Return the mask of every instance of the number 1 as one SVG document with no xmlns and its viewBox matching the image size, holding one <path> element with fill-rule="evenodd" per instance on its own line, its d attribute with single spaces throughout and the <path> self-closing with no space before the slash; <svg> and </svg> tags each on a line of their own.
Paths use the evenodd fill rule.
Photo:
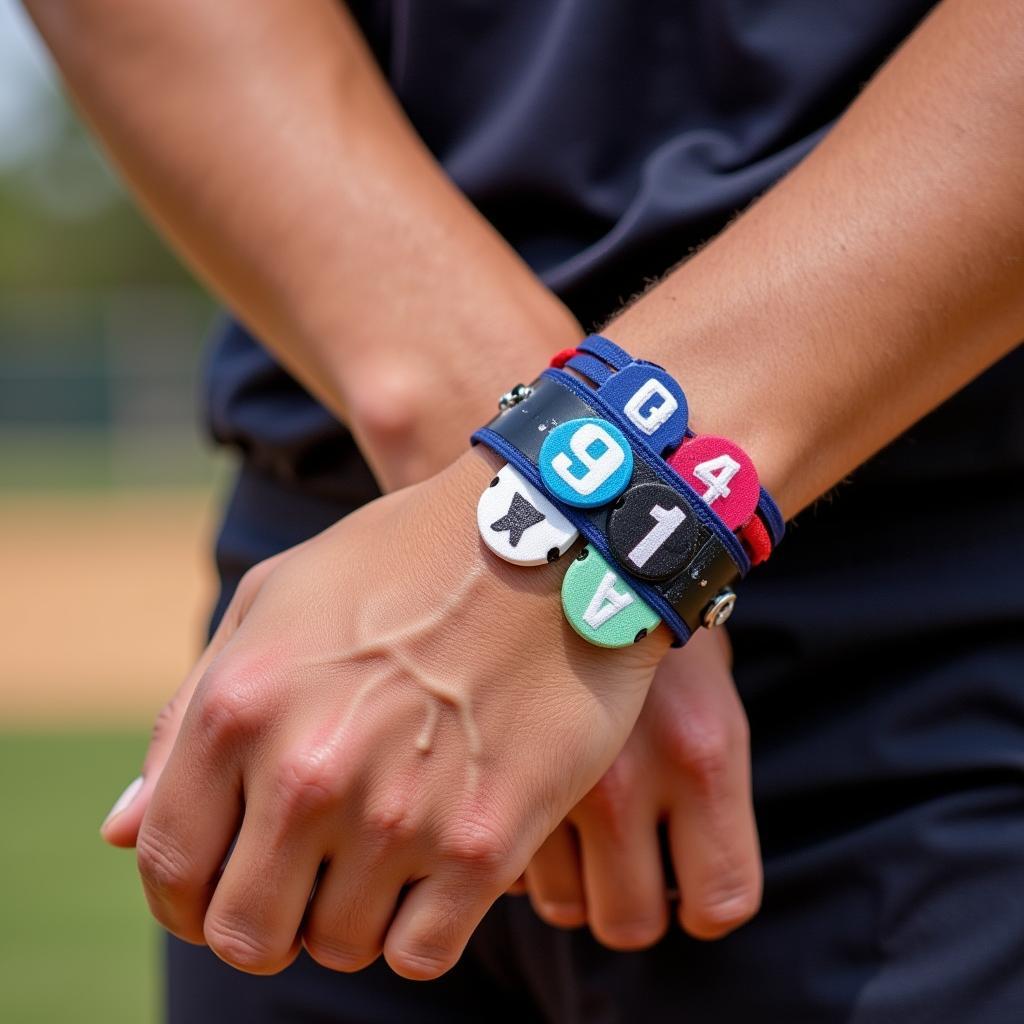
<svg viewBox="0 0 1024 1024">
<path fill-rule="evenodd" d="M 685 513 L 677 506 L 667 510 L 656 504 L 649 513 L 656 521 L 651 530 L 641 539 L 627 556 L 630 561 L 641 569 L 661 547 L 686 518 Z"/>
</svg>

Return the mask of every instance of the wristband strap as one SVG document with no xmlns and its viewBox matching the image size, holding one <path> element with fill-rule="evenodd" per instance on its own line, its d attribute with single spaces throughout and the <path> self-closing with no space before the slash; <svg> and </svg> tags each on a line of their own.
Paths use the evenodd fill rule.
<svg viewBox="0 0 1024 1024">
<path fill-rule="evenodd" d="M 588 543 L 568 568 L 562 584 L 562 606 L 572 627 L 591 643 L 614 648 L 638 641 L 661 621 L 673 632 L 676 646 L 685 643 L 697 625 L 714 626 L 726 621 L 737 598 L 730 585 L 769 555 L 785 529 L 778 508 L 758 481 L 756 469 L 740 446 L 725 438 L 695 434 L 689 429 L 686 397 L 678 383 L 658 365 L 634 358 L 609 339 L 593 334 L 574 348 L 561 351 L 531 386 L 518 385 L 500 399 L 498 416 L 472 436 L 473 443 L 485 443 L 507 461 L 478 503 L 478 525 L 485 543 L 499 556 L 519 565 L 531 565 L 559 559 L 580 533 Z"/>
<path fill-rule="evenodd" d="M 607 363 L 616 370 L 623 369 L 634 361 L 633 357 L 618 345 L 602 335 L 592 334 L 585 338 L 578 346 L 579 351 L 595 356 Z"/>
<path fill-rule="evenodd" d="M 581 353 L 573 356 L 564 364 L 569 368 L 589 379 L 592 383 L 600 386 L 608 382 L 613 376 L 615 371 L 593 356 Z"/>
<path fill-rule="evenodd" d="M 662 461 L 659 472 L 656 458 L 635 442 L 633 472 L 628 485 L 630 491 L 642 484 L 668 483 L 686 508 L 688 515 L 699 525 L 693 553 L 681 571 L 663 583 L 642 581 L 626 573 L 630 586 L 655 610 L 673 633 L 678 645 L 686 642 L 693 630 L 702 624 L 704 616 L 716 595 L 748 570 L 750 562 L 738 539 L 715 518 L 696 493 Z M 579 419 L 602 418 L 615 423 L 610 410 L 603 409 L 575 379 L 558 371 L 547 370 L 530 387 L 530 397 L 507 409 L 473 435 L 473 443 L 483 442 L 508 462 L 533 486 L 546 491 L 537 466 L 542 444 L 552 429 L 560 424 Z M 607 526 L 610 510 L 607 506 L 591 509 L 560 506 L 559 510 L 607 562 L 619 564 L 608 542 Z"/>
</svg>

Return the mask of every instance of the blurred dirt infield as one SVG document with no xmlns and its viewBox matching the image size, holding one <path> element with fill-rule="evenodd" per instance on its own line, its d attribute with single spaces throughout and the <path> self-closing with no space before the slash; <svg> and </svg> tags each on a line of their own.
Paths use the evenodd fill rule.
<svg viewBox="0 0 1024 1024">
<path fill-rule="evenodd" d="M 177 685 L 198 649 L 213 589 L 209 553 L 218 503 L 211 491 L 102 491 L 0 494 L 0 727 L 146 724 Z"/>
</svg>

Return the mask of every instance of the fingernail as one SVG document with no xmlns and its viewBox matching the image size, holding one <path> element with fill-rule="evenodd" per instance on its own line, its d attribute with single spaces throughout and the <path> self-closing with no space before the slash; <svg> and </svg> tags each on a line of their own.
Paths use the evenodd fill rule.
<svg viewBox="0 0 1024 1024">
<path fill-rule="evenodd" d="M 111 820 L 126 810 L 136 797 L 143 784 L 143 777 L 140 775 L 129 784 L 118 798 L 101 825 L 101 829 L 107 825 Z"/>
</svg>

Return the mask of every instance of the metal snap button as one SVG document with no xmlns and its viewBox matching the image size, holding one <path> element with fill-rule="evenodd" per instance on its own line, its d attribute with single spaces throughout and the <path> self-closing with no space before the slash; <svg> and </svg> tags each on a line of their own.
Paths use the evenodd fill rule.
<svg viewBox="0 0 1024 1024">
<path fill-rule="evenodd" d="M 737 596 L 733 590 L 727 587 L 722 589 L 713 599 L 704 611 L 703 623 L 706 628 L 711 629 L 723 625 L 730 617 L 735 607 Z"/>
<path fill-rule="evenodd" d="M 504 394 L 500 397 L 498 402 L 499 410 L 503 412 L 512 408 L 528 397 L 533 394 L 533 389 L 529 386 L 520 383 L 516 385 L 509 391 Z"/>
</svg>

